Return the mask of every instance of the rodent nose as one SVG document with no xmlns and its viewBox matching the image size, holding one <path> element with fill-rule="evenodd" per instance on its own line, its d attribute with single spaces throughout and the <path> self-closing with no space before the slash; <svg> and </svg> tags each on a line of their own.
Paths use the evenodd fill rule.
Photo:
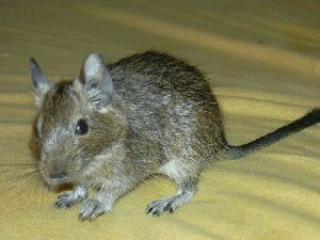
<svg viewBox="0 0 320 240">
<path fill-rule="evenodd" d="M 60 173 L 62 174 L 50 174 L 50 178 L 53 179 L 61 180 L 62 179 L 66 177 L 67 175 L 64 173 Z"/>
</svg>

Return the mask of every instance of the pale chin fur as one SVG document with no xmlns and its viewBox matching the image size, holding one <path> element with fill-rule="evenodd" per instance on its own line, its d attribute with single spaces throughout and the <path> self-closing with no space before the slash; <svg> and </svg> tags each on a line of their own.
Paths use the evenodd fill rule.
<svg viewBox="0 0 320 240">
<path fill-rule="evenodd" d="M 60 191 L 58 190 L 62 188 L 65 186 L 71 186 L 75 184 L 75 179 L 71 177 L 66 177 L 62 179 L 53 179 L 49 177 L 47 171 L 43 168 L 42 164 L 44 163 L 40 162 L 39 167 L 41 175 L 44 180 L 44 184 L 46 188 L 50 191 L 55 192 Z"/>
</svg>

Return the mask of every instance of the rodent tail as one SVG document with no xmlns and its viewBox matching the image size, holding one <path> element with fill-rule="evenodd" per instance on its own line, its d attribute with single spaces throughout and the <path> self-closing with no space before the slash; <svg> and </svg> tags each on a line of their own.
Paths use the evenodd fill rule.
<svg viewBox="0 0 320 240">
<path fill-rule="evenodd" d="M 320 108 L 316 108 L 306 114 L 302 117 L 284 126 L 279 128 L 276 130 L 248 143 L 239 146 L 235 146 L 227 144 L 225 152 L 226 153 L 225 157 L 228 159 L 238 159 L 246 156 L 249 154 L 259 150 L 268 146 L 292 134 L 300 131 L 319 122 L 320 122 Z"/>
</svg>

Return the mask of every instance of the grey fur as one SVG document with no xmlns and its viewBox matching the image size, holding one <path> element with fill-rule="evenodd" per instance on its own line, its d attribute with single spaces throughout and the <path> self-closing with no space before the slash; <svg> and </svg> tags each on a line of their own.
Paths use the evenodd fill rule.
<svg viewBox="0 0 320 240">
<path fill-rule="evenodd" d="M 205 78 L 198 69 L 183 61 L 162 53 L 149 51 L 130 56 L 110 65 L 105 66 L 101 56 L 97 54 L 91 54 L 85 62 L 80 74 L 80 79 L 57 82 L 45 91 L 37 103 L 39 110 L 34 126 L 31 146 L 35 156 L 40 159 L 40 169 L 45 182 L 50 189 L 55 190 L 64 184 L 74 184 L 74 191 L 60 196 L 55 206 L 65 208 L 83 201 L 79 217 L 83 220 L 91 220 L 102 214 L 111 210 L 115 201 L 154 174 L 164 174 L 177 183 L 178 191 L 175 196 L 155 201 L 148 206 L 146 212 L 155 216 L 160 215 L 167 211 L 173 212 L 179 207 L 191 200 L 197 189 L 199 175 L 209 164 L 217 160 L 239 155 L 237 147 L 229 146 L 225 139 L 222 116 L 218 103 Z M 32 59 L 31 73 L 34 86 L 42 85 L 44 81 L 39 67 Z M 81 135 L 75 134 L 78 119 L 85 119 L 89 127 L 88 133 Z M 92 187 L 99 190 L 93 198 L 89 198 L 87 193 Z M 251 150 L 256 146 L 250 145 Z"/>
<path fill-rule="evenodd" d="M 84 91 L 87 98 L 91 104 L 96 110 L 103 111 L 103 110 L 111 99 L 113 92 L 113 85 L 111 77 L 109 72 L 105 64 L 102 56 L 96 53 L 92 53 L 86 60 L 81 70 L 80 79 L 84 86 Z"/>
<path fill-rule="evenodd" d="M 50 89 L 51 85 L 47 78 L 42 72 L 41 68 L 40 67 L 34 58 L 30 58 L 29 65 L 31 79 L 33 84 L 33 88 L 35 93 L 35 102 L 37 106 L 39 106 L 42 99 L 46 92 Z"/>
</svg>

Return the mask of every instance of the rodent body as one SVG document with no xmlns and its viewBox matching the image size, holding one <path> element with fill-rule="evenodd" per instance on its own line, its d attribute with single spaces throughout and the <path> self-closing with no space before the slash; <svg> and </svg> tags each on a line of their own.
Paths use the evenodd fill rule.
<svg viewBox="0 0 320 240">
<path fill-rule="evenodd" d="M 224 139 L 221 114 L 216 100 L 210 91 L 208 84 L 200 72 L 195 68 L 167 55 L 153 52 L 147 52 L 143 54 L 135 55 L 110 66 L 111 74 L 115 89 L 112 103 L 114 107 L 121 110 L 127 119 L 129 148 L 133 158 L 142 161 L 142 167 L 144 172 L 156 173 L 161 166 L 175 159 L 180 162 L 186 161 L 186 169 L 190 163 L 192 167 L 188 171 L 197 173 L 207 163 L 217 157 L 223 146 Z"/>
<path fill-rule="evenodd" d="M 62 194 L 56 202 L 56 207 L 69 207 L 79 202 L 83 202 L 80 211 L 80 219 L 93 219 L 102 214 L 111 210 L 115 201 L 154 174 L 163 174 L 177 182 L 178 193 L 171 197 L 152 202 L 147 208 L 147 214 L 160 215 L 166 211 L 173 212 L 179 207 L 191 200 L 196 191 L 199 176 L 203 169 L 215 160 L 241 157 L 263 145 L 269 145 L 292 132 L 300 130 L 315 123 L 320 120 L 318 108 L 300 119 L 305 125 L 287 129 L 284 135 L 282 130 L 248 144 L 241 148 L 229 145 L 224 136 L 223 120 L 219 105 L 205 78 L 199 70 L 183 61 L 162 53 L 148 51 L 130 56 L 106 67 L 100 55 L 92 54 L 87 58 L 81 70 L 79 79 L 59 82 L 53 85 L 47 79 L 34 59 L 29 62 L 35 92 L 36 104 L 39 110 L 35 123 L 32 141 L 39 153 L 41 174 L 49 188 L 55 189 L 63 184 L 71 183 L 75 186 L 73 191 Z M 88 198 L 88 192 L 93 186 L 99 190 L 93 198 Z"/>
</svg>

